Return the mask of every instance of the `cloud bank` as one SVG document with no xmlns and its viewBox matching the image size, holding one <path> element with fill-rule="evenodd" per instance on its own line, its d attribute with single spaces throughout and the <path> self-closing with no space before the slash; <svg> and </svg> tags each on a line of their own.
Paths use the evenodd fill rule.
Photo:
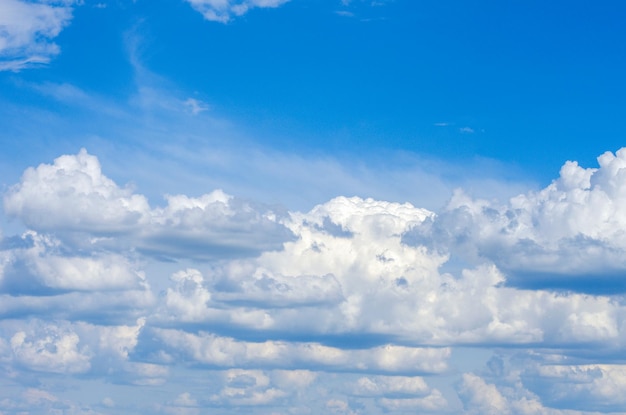
<svg viewBox="0 0 626 415">
<path fill-rule="evenodd" d="M 130 186 L 120 186 L 104 174 L 98 158 L 84 150 L 26 170 L 21 179 L 4 193 L 4 213 L 26 227 L 20 235 L 4 235 L 0 243 L 0 363 L 9 392 L 0 396 L 0 411 L 43 413 L 52 410 L 104 413 L 201 413 L 209 409 L 223 414 L 240 407 L 252 413 L 363 413 L 572 414 L 624 412 L 626 375 L 622 352 L 626 344 L 626 314 L 621 287 L 623 263 L 626 149 L 600 156 L 598 168 L 584 168 L 567 161 L 558 178 L 543 190 L 521 194 L 504 203 L 472 199 L 458 191 L 440 213 L 408 204 L 341 195 L 304 212 L 276 210 L 214 190 L 201 196 L 171 195 L 158 207 Z M 155 395 L 154 404 L 104 395 L 83 402 L 46 386 L 60 374 L 71 382 L 109 383 Z M 489 355 L 468 370 L 458 368 L 468 345 Z M 439 387 L 445 377 L 455 377 L 455 387 Z"/>
</svg>

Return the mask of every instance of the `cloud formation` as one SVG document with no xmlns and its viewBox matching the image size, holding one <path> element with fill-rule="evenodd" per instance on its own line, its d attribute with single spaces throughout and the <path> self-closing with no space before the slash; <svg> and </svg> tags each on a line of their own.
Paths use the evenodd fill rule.
<svg viewBox="0 0 626 415">
<path fill-rule="evenodd" d="M 99 160 L 82 149 L 77 155 L 68 155 L 57 158 L 52 165 L 46 164 L 26 170 L 20 183 L 12 187 L 4 197 L 4 207 L 7 214 L 20 219 L 31 229 L 43 232 L 55 232 L 67 245 L 95 250 L 99 248 L 107 250 L 135 249 L 157 256 L 190 257 L 204 259 L 227 256 L 252 255 L 262 251 L 280 248 L 282 242 L 290 238 L 289 232 L 277 222 L 278 216 L 274 212 L 233 197 L 219 190 L 194 198 L 183 195 L 166 195 L 167 205 L 163 207 L 151 208 L 145 196 L 133 193 L 130 187 L 121 188 L 102 173 Z"/>
<path fill-rule="evenodd" d="M 572 162 L 565 163 L 559 178 L 543 190 L 519 195 L 504 205 L 472 199 L 458 192 L 442 212 L 434 212 L 407 204 L 355 197 L 336 197 L 305 212 L 279 212 L 216 190 L 197 197 L 182 195 L 166 196 L 164 206 L 151 206 L 147 198 L 130 187 L 121 187 L 103 173 L 98 159 L 83 150 L 29 170 L 4 195 L 5 212 L 28 228 L 21 235 L 3 236 L 0 245 L 0 367 L 12 376 L 5 379 L 11 387 L 33 399 L 30 408 L 76 408 L 79 404 L 49 391 L 28 377 L 29 372 L 45 379 L 59 374 L 98 382 L 114 377 L 116 384 L 148 391 L 160 385 L 176 385 L 171 395 L 161 396 L 149 410 L 159 413 L 201 413 L 207 409 L 248 408 L 252 412 L 306 409 L 330 413 L 439 413 L 572 414 L 624 412 L 624 371 L 621 353 L 626 345 L 626 311 L 622 294 L 579 293 L 519 284 L 520 272 L 554 273 L 575 288 L 582 277 L 568 268 L 575 257 L 567 248 L 573 239 L 594 239 L 597 249 L 579 252 L 587 258 L 584 270 L 611 280 L 622 262 L 602 252 L 622 249 L 621 195 L 625 150 L 600 156 L 598 169 L 585 169 Z M 491 353 L 482 369 L 459 371 L 457 351 L 468 346 Z M 131 412 L 140 404 L 121 404 L 107 395 L 83 410 Z M 457 376 L 457 391 L 435 387 L 440 376 Z M 0 410 L 13 411 L 25 407 L 7 396 L 0 403 Z M 199 374 L 212 373 L 209 383 Z M 540 259 L 552 252 L 551 261 Z"/>
<path fill-rule="evenodd" d="M 47 63 L 60 52 L 60 48 L 52 41 L 72 19 L 72 5 L 76 2 L 72 0 L 34 1 L 14 0 L 3 0 L 0 4 L 0 70 L 18 71 L 22 69 Z"/>
<path fill-rule="evenodd" d="M 512 198 L 504 205 L 483 200 L 474 200 L 459 191 L 451 200 L 446 210 L 409 233 L 405 240 L 417 244 L 423 242 L 436 250 L 453 253 L 471 262 L 492 261 L 509 276 L 511 282 L 524 287 L 541 286 L 579 290 L 626 290 L 626 281 L 621 276 L 626 267 L 626 218 L 623 213 L 626 205 L 626 150 L 622 149 L 615 154 L 608 151 L 598 158 L 599 168 L 584 168 L 571 161 L 564 164 L 557 179 L 541 191 L 522 194 Z"/>
<path fill-rule="evenodd" d="M 228 23 L 234 17 L 243 15 L 253 8 L 277 8 L 290 0 L 186 0 L 192 7 L 203 15 L 206 20 Z"/>
</svg>

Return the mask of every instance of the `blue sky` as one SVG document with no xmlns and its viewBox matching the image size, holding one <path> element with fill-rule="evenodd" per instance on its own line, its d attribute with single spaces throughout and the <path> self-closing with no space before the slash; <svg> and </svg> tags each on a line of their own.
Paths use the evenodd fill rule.
<svg viewBox="0 0 626 415">
<path fill-rule="evenodd" d="M 0 233 L 0 414 L 144 414 L 250 413 L 255 414 L 572 414 L 626 413 L 626 308 L 624 304 L 626 260 L 626 150 L 621 149 L 625 134 L 626 8 L 619 2 L 458 1 L 356 0 L 4 0 L 0 5 L 0 184 L 3 198 Z"/>
</svg>

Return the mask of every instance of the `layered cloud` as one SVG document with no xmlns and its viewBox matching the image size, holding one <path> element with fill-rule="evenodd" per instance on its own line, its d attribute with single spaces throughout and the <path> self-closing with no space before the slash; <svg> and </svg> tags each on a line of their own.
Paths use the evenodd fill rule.
<svg viewBox="0 0 626 415">
<path fill-rule="evenodd" d="M 623 344 L 622 330 L 626 310 L 619 302 L 606 297 L 591 297 L 579 294 L 562 295 L 545 291 L 520 290 L 504 286 L 507 277 L 493 265 L 482 265 L 456 275 L 440 272 L 448 257 L 433 252 L 423 246 L 410 246 L 402 243 L 405 233 L 432 217 L 432 213 L 409 205 L 350 198 L 337 198 L 304 214 L 293 214 L 285 223 L 297 237 L 296 241 L 286 242 L 283 250 L 265 253 L 258 258 L 233 261 L 211 269 L 207 276 L 194 268 L 174 275 L 158 317 L 162 324 L 173 324 L 177 321 L 192 324 L 210 325 L 215 330 L 246 330 L 281 338 L 313 338 L 328 343 L 361 336 L 374 343 L 389 339 L 415 344 L 446 345 L 458 343 L 480 344 L 485 343 L 566 345 L 575 342 L 599 341 Z"/>
<path fill-rule="evenodd" d="M 60 375 L 98 382 L 114 378 L 116 384 L 149 391 L 162 385 L 174 386 L 171 395 L 159 396 L 152 407 L 121 405 L 104 396 L 88 410 L 147 411 L 166 413 L 201 413 L 208 408 L 223 410 L 246 407 L 253 413 L 314 411 L 330 413 L 439 413 L 570 414 L 622 412 L 626 407 L 622 352 L 626 344 L 626 309 L 621 292 L 611 285 L 613 295 L 578 293 L 583 274 L 593 273 L 610 282 L 623 261 L 605 253 L 622 251 L 621 192 L 626 151 L 600 156 L 598 169 L 585 169 L 571 162 L 565 164 L 558 179 L 541 191 L 522 194 L 501 205 L 456 194 L 446 209 L 437 213 L 408 204 L 353 197 L 336 197 L 305 212 L 286 212 L 234 197 L 218 190 L 195 197 L 183 195 L 166 196 L 164 206 L 152 206 L 147 198 L 128 186 L 121 187 L 103 173 L 98 159 L 84 151 L 26 170 L 20 182 L 8 189 L 4 198 L 5 212 L 28 228 L 21 235 L 3 236 L 0 252 L 0 365 L 9 376 L 7 383 L 23 393 L 41 386 L 28 373 L 47 379 Z M 494 354 L 484 368 L 477 362 L 470 371 L 457 369 L 461 345 Z M 519 283 L 524 274 L 557 275 L 566 291 Z M 595 250 L 579 250 L 585 263 L 573 268 L 574 253 L 566 248 L 577 240 L 594 240 Z M 67 397 L 49 394 L 32 408 L 73 407 Z M 0 411 L 23 407 L 8 397 L 0 403 Z M 442 379 L 456 378 L 457 389 L 439 388 Z"/>
<path fill-rule="evenodd" d="M 16 0 L 3 0 L 0 4 L 0 70 L 8 70 L 15 71 L 32 66 L 48 63 L 50 59 L 59 53 L 60 49 L 53 41 L 72 18 L 72 5 L 76 2 L 72 0 L 55 0 L 51 1 L 39 0 L 34 1 Z"/>
<path fill-rule="evenodd" d="M 181 350 L 185 356 L 196 362 L 211 366 L 224 367 L 275 367 L 283 369 L 294 367 L 303 367 L 334 371 L 345 371 L 395 373 L 441 373 L 447 368 L 446 361 L 451 351 L 446 348 L 417 348 L 389 345 L 367 349 L 345 350 L 316 343 L 286 342 L 276 341 L 254 342 L 239 341 L 206 333 L 195 334 L 174 330 L 155 329 L 155 334 L 173 354 Z"/>
<path fill-rule="evenodd" d="M 253 8 L 276 8 L 290 0 L 186 0 L 192 7 L 203 15 L 205 19 L 218 22 L 227 23 L 234 17 L 243 15 Z"/>
</svg>

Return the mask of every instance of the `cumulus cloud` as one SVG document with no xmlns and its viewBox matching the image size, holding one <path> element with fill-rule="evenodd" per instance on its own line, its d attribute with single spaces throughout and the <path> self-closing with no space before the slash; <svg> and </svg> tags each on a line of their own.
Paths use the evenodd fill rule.
<svg viewBox="0 0 626 415">
<path fill-rule="evenodd" d="M 34 229 L 46 231 L 56 230 L 65 231 L 77 231 L 86 230 L 92 233 L 106 235 L 127 231 L 138 225 L 148 213 L 149 207 L 145 197 L 133 194 L 131 188 L 120 188 L 111 180 L 102 174 L 100 163 L 96 157 L 88 154 L 83 148 L 77 155 L 65 155 L 56 159 L 52 165 L 42 164 L 36 168 L 30 168 L 25 171 L 19 184 L 15 186 L 5 195 L 4 202 L 5 212 L 9 215 L 18 216 L 28 226 Z"/>
<path fill-rule="evenodd" d="M 567 267 L 574 254 L 566 249 L 571 240 L 593 239 L 598 249 L 587 256 L 586 270 L 601 272 L 608 267 L 592 260 L 601 250 L 621 250 L 620 191 L 624 151 L 601 156 L 599 169 L 584 169 L 567 162 L 559 179 L 543 190 L 519 195 L 503 206 L 457 194 L 443 212 L 436 213 L 408 204 L 353 197 L 337 197 L 306 212 L 279 213 L 217 190 L 200 196 L 168 195 L 163 206 L 151 207 L 146 198 L 129 187 L 121 187 L 103 174 L 97 158 L 83 151 L 28 170 L 5 195 L 5 210 L 31 229 L 18 236 L 4 236 L 0 241 L 0 364 L 6 373 L 31 372 L 43 376 L 114 376 L 117 385 L 151 388 L 191 376 L 189 381 L 155 403 L 149 411 L 167 413 L 203 413 L 206 408 L 244 407 L 301 413 L 307 408 L 330 413 L 461 413 L 454 393 L 430 381 L 431 377 L 458 376 L 458 393 L 466 414 L 582 414 L 586 411 L 624 411 L 625 372 L 620 358 L 626 342 L 626 309 L 622 297 L 551 290 L 515 283 L 521 272 L 561 272 L 561 279 L 581 279 Z M 470 345 L 483 351 L 500 347 L 515 358 L 489 360 L 487 371 L 461 374 L 455 370 L 455 347 Z M 180 260 L 181 264 L 154 265 L 154 258 Z M 196 379 L 197 370 L 211 372 L 209 383 Z M 19 407 L 0 400 L 0 410 Z M 529 240 L 539 247 L 525 250 Z M 548 252 L 553 262 L 540 259 Z M 116 398 L 115 410 L 124 411 Z"/>
<path fill-rule="evenodd" d="M 431 217 L 432 213 L 407 205 L 352 198 L 337 198 L 304 214 L 293 213 L 285 224 L 298 239 L 284 243 L 284 250 L 265 253 L 257 258 L 231 261 L 212 268 L 206 275 L 195 268 L 174 274 L 155 321 L 168 325 L 178 322 L 208 325 L 219 331 L 244 330 L 285 339 L 296 337 L 313 338 L 327 344 L 360 336 L 367 341 L 382 344 L 386 338 L 415 344 L 448 345 L 461 343 L 482 344 L 486 343 L 567 345 L 573 342 L 600 341 L 609 344 L 623 344 L 620 328 L 626 315 L 626 309 L 617 301 L 608 297 L 571 294 L 566 296 L 546 291 L 521 290 L 505 286 L 506 276 L 491 264 L 463 270 L 456 276 L 440 271 L 449 257 L 431 251 L 420 245 L 412 246 L 403 243 L 405 233 Z"/>
<path fill-rule="evenodd" d="M 234 17 L 243 15 L 253 8 L 277 8 L 290 0 L 187 0 L 195 10 L 201 13 L 206 20 L 228 23 Z"/>
<path fill-rule="evenodd" d="M 598 158 L 599 168 L 584 168 L 571 161 L 564 164 L 560 172 L 560 177 L 542 190 L 513 197 L 504 205 L 483 200 L 474 200 L 457 191 L 446 210 L 406 235 L 405 241 L 416 245 L 423 244 L 447 253 L 451 252 L 469 261 L 490 260 L 506 272 L 510 282 L 526 287 L 538 287 L 567 288 L 577 290 L 599 290 L 626 289 L 626 281 L 621 276 L 626 267 L 626 218 L 623 213 L 626 200 L 626 149 L 621 149 L 615 154 L 608 152 Z"/>
<path fill-rule="evenodd" d="M 72 19 L 72 5 L 76 2 L 72 0 L 56 0 L 51 1 L 39 0 L 34 1 L 16 0 L 3 0 L 0 4 L 0 70 L 18 71 L 25 68 L 47 63 L 60 52 L 60 48 L 52 41 Z"/>
<path fill-rule="evenodd" d="M 90 358 L 88 349 L 79 346 L 80 337 L 75 333 L 62 330 L 55 326 L 48 326 L 44 333 L 28 334 L 24 331 L 17 332 L 10 339 L 10 345 L 16 362 L 32 370 L 57 373 L 79 373 L 86 372 L 90 367 Z"/>
<path fill-rule="evenodd" d="M 20 218 L 29 228 L 42 232 L 53 232 L 67 244 L 84 249 L 137 250 L 165 259 L 187 258 L 210 259 L 225 257 L 254 255 L 262 251 L 280 248 L 282 242 L 290 238 L 289 232 L 278 222 L 278 215 L 270 210 L 233 197 L 219 190 L 194 198 L 183 195 L 166 195 L 166 207 L 151 208 L 145 196 L 134 193 L 130 187 L 122 188 L 103 174 L 98 159 L 83 149 L 76 155 L 67 155 L 57 158 L 53 164 L 45 164 L 25 170 L 21 181 L 5 194 L 4 205 L 6 214 Z"/>
</svg>

